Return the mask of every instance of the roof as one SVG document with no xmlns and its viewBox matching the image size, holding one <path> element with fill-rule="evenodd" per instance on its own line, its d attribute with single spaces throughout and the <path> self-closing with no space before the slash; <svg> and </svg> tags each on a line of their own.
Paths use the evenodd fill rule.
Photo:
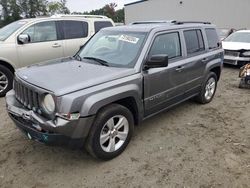
<svg viewBox="0 0 250 188">
<path fill-rule="evenodd" d="M 17 20 L 20 21 L 32 22 L 39 21 L 56 20 L 65 20 L 69 19 L 70 21 L 70 19 L 83 20 L 97 20 L 95 21 L 104 20 L 111 20 L 111 19 L 105 16 L 93 15 L 56 15 L 54 16 L 48 17 L 44 17 L 32 18 Z"/>
<path fill-rule="evenodd" d="M 140 0 L 138 1 L 137 1 L 123 5 L 126 6 L 132 5 L 136 4 L 141 3 L 149 0 Z"/>
<path fill-rule="evenodd" d="M 204 27 L 215 27 L 215 25 L 211 24 L 193 23 L 189 23 L 177 24 L 180 22 L 173 22 L 175 23 L 167 22 L 157 22 L 155 23 L 145 24 L 141 24 L 129 25 L 121 26 L 106 28 L 103 30 L 121 31 L 141 32 L 149 32 L 154 29 L 165 30 L 177 29 L 186 28 Z"/>
</svg>

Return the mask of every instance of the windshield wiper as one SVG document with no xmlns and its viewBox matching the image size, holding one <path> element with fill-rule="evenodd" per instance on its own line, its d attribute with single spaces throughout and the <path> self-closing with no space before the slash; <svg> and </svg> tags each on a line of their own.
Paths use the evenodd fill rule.
<svg viewBox="0 0 250 188">
<path fill-rule="evenodd" d="M 76 60 L 81 61 L 82 61 L 82 57 L 78 54 L 77 53 L 74 57 Z"/>
<path fill-rule="evenodd" d="M 82 57 L 85 59 L 93 60 L 104 66 L 109 66 L 109 63 L 106 61 L 98 58 L 92 57 Z"/>
</svg>

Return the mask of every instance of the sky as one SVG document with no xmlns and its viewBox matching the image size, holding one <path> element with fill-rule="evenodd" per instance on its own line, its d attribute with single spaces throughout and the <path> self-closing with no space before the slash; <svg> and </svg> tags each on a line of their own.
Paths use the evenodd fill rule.
<svg viewBox="0 0 250 188">
<path fill-rule="evenodd" d="M 109 3 L 116 2 L 118 6 L 117 8 L 119 9 L 123 7 L 124 5 L 128 3 L 138 1 L 136 0 L 67 0 L 67 6 L 70 10 L 71 12 L 78 11 L 76 12 L 81 12 L 88 11 L 101 8 L 105 5 Z"/>
</svg>

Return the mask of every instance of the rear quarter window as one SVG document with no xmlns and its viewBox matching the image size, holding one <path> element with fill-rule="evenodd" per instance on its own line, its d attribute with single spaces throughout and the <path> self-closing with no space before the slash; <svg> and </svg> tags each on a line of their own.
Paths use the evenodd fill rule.
<svg viewBox="0 0 250 188">
<path fill-rule="evenodd" d="M 96 21 L 95 23 L 94 21 L 95 32 L 97 32 L 103 28 L 110 27 L 114 26 L 113 25 L 111 22 L 107 21 Z"/>
<path fill-rule="evenodd" d="M 71 39 L 84 38 L 88 36 L 88 23 L 83 21 L 73 21 L 67 20 L 62 22 L 63 29 L 64 39 Z"/>
<path fill-rule="evenodd" d="M 208 42 L 208 45 L 209 49 L 214 49 L 219 47 L 219 42 L 220 42 L 216 29 L 212 28 L 209 28 L 205 29 L 205 30 Z"/>
</svg>

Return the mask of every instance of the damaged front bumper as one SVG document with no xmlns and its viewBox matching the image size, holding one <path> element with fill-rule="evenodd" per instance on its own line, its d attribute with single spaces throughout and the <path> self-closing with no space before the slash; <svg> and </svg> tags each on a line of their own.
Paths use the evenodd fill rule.
<svg viewBox="0 0 250 188">
<path fill-rule="evenodd" d="M 8 92 L 6 96 L 6 104 L 9 115 L 19 129 L 20 129 L 31 139 L 48 144 L 67 144 L 71 146 L 82 146 L 88 134 L 94 119 L 94 116 L 87 117 L 72 121 L 66 120 L 60 117 L 56 117 L 55 120 L 49 120 L 36 113 L 31 110 L 26 109 L 23 105 L 18 102 L 15 97 L 15 93 L 12 89 L 12 91 Z"/>
<path fill-rule="evenodd" d="M 224 58 L 224 62 L 225 64 L 238 65 L 242 66 L 248 63 L 250 63 L 250 58 L 246 57 L 241 57 L 233 56 L 225 55 Z"/>
</svg>

